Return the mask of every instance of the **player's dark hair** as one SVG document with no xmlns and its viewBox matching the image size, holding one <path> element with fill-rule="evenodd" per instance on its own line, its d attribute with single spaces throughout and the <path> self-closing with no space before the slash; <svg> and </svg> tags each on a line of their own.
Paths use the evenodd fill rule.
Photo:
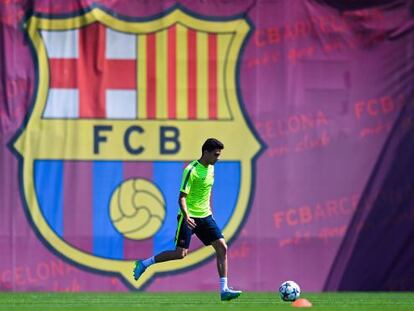
<svg viewBox="0 0 414 311">
<path fill-rule="evenodd" d="M 218 140 L 214 138 L 208 138 L 204 143 L 202 147 L 202 152 L 206 151 L 210 152 L 216 149 L 220 149 L 220 150 L 224 149 L 224 147 L 223 143 Z"/>
</svg>

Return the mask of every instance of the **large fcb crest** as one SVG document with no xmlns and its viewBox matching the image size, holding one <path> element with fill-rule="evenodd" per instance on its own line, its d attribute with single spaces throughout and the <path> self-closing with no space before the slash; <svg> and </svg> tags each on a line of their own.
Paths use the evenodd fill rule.
<svg viewBox="0 0 414 311">
<path fill-rule="evenodd" d="M 200 147 L 207 137 L 218 137 L 226 146 L 222 161 L 216 165 L 216 176 L 212 204 L 216 219 L 227 240 L 231 240 L 239 230 L 247 210 L 251 192 L 254 158 L 262 147 L 251 130 L 240 106 L 237 81 L 240 52 L 250 29 L 249 24 L 242 18 L 219 21 L 196 17 L 177 8 L 162 16 L 144 20 L 123 19 L 99 8 L 94 8 L 78 16 L 70 17 L 31 16 L 27 28 L 37 63 L 38 79 L 33 108 L 25 126 L 13 145 L 21 156 L 22 189 L 31 219 L 38 231 L 53 249 L 78 264 L 101 271 L 121 274 L 133 287 L 140 288 L 157 273 L 174 271 L 193 266 L 212 256 L 214 249 L 195 244 L 186 259 L 152 266 L 137 283 L 132 276 L 133 261 L 174 247 L 178 191 L 183 169 L 187 162 L 200 157 Z"/>
</svg>

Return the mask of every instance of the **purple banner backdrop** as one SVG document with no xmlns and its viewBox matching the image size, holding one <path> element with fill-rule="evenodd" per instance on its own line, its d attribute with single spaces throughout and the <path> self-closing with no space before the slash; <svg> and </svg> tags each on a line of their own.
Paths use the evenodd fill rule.
<svg viewBox="0 0 414 311">
<path fill-rule="evenodd" d="M 283 280 L 291 279 L 297 281 L 304 291 L 377 289 L 414 290 L 413 274 L 410 260 L 414 252 L 409 240 L 413 230 L 413 136 L 414 36 L 413 1 L 367 1 L 242 1 L 140 1 L 108 0 L 99 2 L 100 6 L 118 15 L 138 18 L 154 16 L 178 4 L 197 15 L 215 19 L 242 16 L 249 20 L 253 29 L 240 56 L 238 76 L 240 97 L 248 118 L 266 147 L 257 158 L 249 211 L 238 234 L 231 242 L 229 254 L 229 275 L 231 283 L 245 290 L 274 291 Z M 130 288 L 118 277 L 83 268 L 51 251 L 34 229 L 24 205 L 20 185 L 18 160 L 11 151 L 10 142 L 21 127 L 32 103 L 36 81 L 36 66 L 22 23 L 30 14 L 69 15 L 94 5 L 97 1 L 14 1 L 0 0 L 0 7 L 0 142 L 0 216 L 0 290 L 9 291 L 126 291 Z M 149 291 L 171 291 L 216 290 L 218 281 L 214 259 L 210 259 L 184 271 L 157 276 L 145 289 Z M 245 152 L 244 145 L 239 145 L 239 153 Z"/>
</svg>

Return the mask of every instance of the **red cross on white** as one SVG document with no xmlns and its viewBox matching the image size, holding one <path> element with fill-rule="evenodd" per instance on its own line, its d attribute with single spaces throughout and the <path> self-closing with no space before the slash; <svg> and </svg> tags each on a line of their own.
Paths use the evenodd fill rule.
<svg viewBox="0 0 414 311">
<path fill-rule="evenodd" d="M 97 22 L 80 29 L 65 31 L 41 31 L 46 47 L 49 60 L 49 71 L 50 77 L 48 98 L 44 114 L 44 118 L 100 118 L 123 119 L 135 119 L 137 115 L 137 104 L 136 91 L 137 87 L 136 42 L 136 36 L 132 34 L 121 33 L 108 28 Z"/>
</svg>

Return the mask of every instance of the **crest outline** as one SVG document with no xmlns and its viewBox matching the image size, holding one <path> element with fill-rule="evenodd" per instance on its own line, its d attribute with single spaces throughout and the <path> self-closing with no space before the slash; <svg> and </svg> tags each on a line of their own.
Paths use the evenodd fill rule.
<svg viewBox="0 0 414 311">
<path fill-rule="evenodd" d="M 27 31 L 36 57 L 37 71 L 37 82 L 32 109 L 20 131 L 13 138 L 13 147 L 21 162 L 20 175 L 23 198 L 32 222 L 42 237 L 53 250 L 79 265 L 106 273 L 115 273 L 121 275 L 129 286 L 138 289 L 146 285 L 157 274 L 174 272 L 196 266 L 214 255 L 214 251 L 209 248 L 203 248 L 193 251 L 183 261 L 163 263 L 149 269 L 138 282 L 133 280 L 132 273 L 133 261 L 98 258 L 74 248 L 54 233 L 42 216 L 33 183 L 35 159 L 75 159 L 89 160 L 93 158 L 90 153 L 80 149 L 80 155 L 67 154 L 63 145 L 54 147 L 54 153 L 48 150 L 47 137 L 38 136 L 36 129 L 42 128 L 44 132 L 51 133 L 59 120 L 46 120 L 42 118 L 48 91 L 48 60 L 43 42 L 39 34 L 39 30 L 57 30 L 76 29 L 97 22 L 119 31 L 137 33 L 153 32 L 179 22 L 187 26 L 206 31 L 224 31 L 233 32 L 234 36 L 229 51 L 229 62 L 226 66 L 226 85 L 234 91 L 226 92 L 227 102 L 233 117 L 228 121 L 216 120 L 205 129 L 216 128 L 212 136 L 225 136 L 224 140 L 232 141 L 232 133 L 226 134 L 229 124 L 236 125 L 235 130 L 248 148 L 241 158 L 230 142 L 225 160 L 240 161 L 241 168 L 239 195 L 234 213 L 223 231 L 229 243 L 234 239 L 246 218 L 252 197 L 250 189 L 254 189 L 254 161 L 263 149 L 263 144 L 250 125 L 243 109 L 238 81 L 240 55 L 250 30 L 250 26 L 245 18 L 235 18 L 225 21 L 202 19 L 177 6 L 157 17 L 135 22 L 118 18 L 99 7 L 94 7 L 81 16 L 53 18 L 33 15 L 27 22 Z M 149 132 L 154 132 L 165 120 L 139 121 L 145 125 Z M 141 157 L 139 161 L 159 161 L 166 160 L 150 151 L 148 155 Z M 185 121 L 174 121 L 178 127 L 182 126 L 189 132 L 196 128 L 200 128 L 200 124 L 188 127 Z M 81 145 L 90 146 L 92 142 L 79 136 L 73 136 L 71 141 L 81 141 Z M 74 127 L 79 120 L 69 120 L 69 132 L 75 133 Z M 87 122 L 82 122 L 79 133 L 85 133 L 88 128 Z M 195 151 L 189 148 L 181 152 L 187 156 Z M 107 123 L 111 120 L 93 120 L 94 124 Z M 103 159 L 111 159 L 114 154 L 103 155 Z M 29 147 L 34 143 L 39 146 L 36 151 Z M 121 154 L 122 159 L 131 160 L 127 154 Z M 149 135 L 148 139 L 157 139 L 155 135 Z M 168 159 L 176 160 L 181 158 L 172 156 Z M 183 141 L 188 140 L 184 133 Z"/>
</svg>

